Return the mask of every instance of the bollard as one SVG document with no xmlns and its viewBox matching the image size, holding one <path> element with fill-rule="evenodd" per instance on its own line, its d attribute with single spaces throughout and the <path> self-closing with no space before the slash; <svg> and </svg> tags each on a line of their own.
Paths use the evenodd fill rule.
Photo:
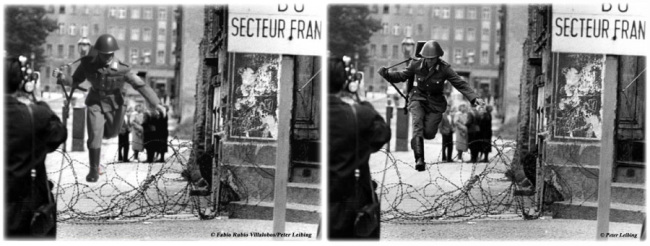
<svg viewBox="0 0 650 246">
<path fill-rule="evenodd" d="M 72 151 L 84 151 L 85 126 L 85 121 L 86 117 L 85 112 L 86 107 L 80 107 L 78 108 L 74 108 L 73 111 L 72 134 Z"/>
<path fill-rule="evenodd" d="M 409 129 L 409 115 L 404 111 L 407 109 L 402 108 L 398 108 L 396 114 L 396 142 L 395 151 L 408 151 L 409 139 L 408 141 Z"/>
<path fill-rule="evenodd" d="M 386 122 L 390 129 L 391 128 L 391 124 L 393 112 L 393 107 L 391 106 L 387 106 L 386 109 Z M 391 151 L 390 145 L 391 147 L 391 143 L 390 140 L 387 144 L 387 151 L 391 152 L 389 151 Z M 392 128 L 391 130 L 392 132 Z"/>
</svg>

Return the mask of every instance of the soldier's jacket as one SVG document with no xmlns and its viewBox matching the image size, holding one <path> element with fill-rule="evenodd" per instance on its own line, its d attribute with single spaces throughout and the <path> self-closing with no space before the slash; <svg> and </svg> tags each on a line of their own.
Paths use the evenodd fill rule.
<svg viewBox="0 0 650 246">
<path fill-rule="evenodd" d="M 428 101 L 431 108 L 435 111 L 440 113 L 446 111 L 447 103 L 443 93 L 445 80 L 449 82 L 453 86 L 470 101 L 478 97 L 474 91 L 467 82 L 461 79 L 448 63 L 440 59 L 434 68 L 428 69 L 424 64 L 424 59 L 419 60 L 414 60 L 408 67 L 401 71 L 395 72 L 388 72 L 384 78 L 389 82 L 394 83 L 407 81 L 413 81 L 412 88 L 408 95 L 410 101 Z"/>
<path fill-rule="evenodd" d="M 142 95 L 147 101 L 153 105 L 159 104 L 159 100 L 154 91 L 148 86 L 134 73 L 130 69 L 128 65 L 114 58 L 112 63 L 108 65 L 102 63 L 94 56 L 87 56 L 82 58 L 80 64 L 77 68 L 72 76 L 73 84 L 78 85 L 87 79 L 92 85 L 85 102 L 86 106 L 96 105 L 100 105 L 103 112 L 111 112 L 124 105 L 124 98 L 127 91 L 124 87 L 124 83 L 128 83 Z"/>
</svg>

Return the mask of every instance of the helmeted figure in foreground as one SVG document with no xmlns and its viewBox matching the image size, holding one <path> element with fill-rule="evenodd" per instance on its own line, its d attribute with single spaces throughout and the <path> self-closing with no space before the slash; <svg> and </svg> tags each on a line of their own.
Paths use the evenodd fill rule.
<svg viewBox="0 0 650 246">
<path fill-rule="evenodd" d="M 81 58 L 79 66 L 72 76 L 72 81 L 73 88 L 87 79 L 91 84 L 91 88 L 86 98 L 88 138 L 87 145 L 89 153 L 89 172 L 86 178 L 86 182 L 96 182 L 100 173 L 99 162 L 102 138 L 109 139 L 117 136 L 123 123 L 126 110 L 126 102 L 125 98 L 126 90 L 123 84 L 128 83 L 144 97 L 148 103 L 154 105 L 163 115 L 165 111 L 154 91 L 141 80 L 135 73 L 131 71 L 128 65 L 118 60 L 113 53 L 120 49 L 113 35 L 103 34 L 96 40 L 94 48 L 98 54 L 94 56 L 88 56 Z M 65 77 L 57 68 L 53 74 L 59 78 L 59 83 L 70 84 L 69 78 Z"/>
<path fill-rule="evenodd" d="M 442 119 L 442 115 L 447 108 L 447 101 L 443 93 L 444 85 L 445 81 L 448 81 L 474 105 L 483 105 L 484 103 L 476 94 L 466 81 L 465 81 L 452 69 L 448 63 L 439 58 L 445 53 L 436 41 L 431 40 L 425 43 L 420 53 L 423 59 L 413 61 L 406 69 L 396 72 L 389 72 L 387 68 L 383 67 L 377 71 L 383 78 L 392 83 L 408 81 L 413 83 L 411 88 L 414 88 L 408 93 L 409 101 L 408 108 L 412 115 L 412 132 L 411 147 L 413 150 L 416 162 L 416 170 L 421 171 L 425 171 L 424 152 L 424 139 L 433 139 L 438 131 L 438 127 Z"/>
</svg>

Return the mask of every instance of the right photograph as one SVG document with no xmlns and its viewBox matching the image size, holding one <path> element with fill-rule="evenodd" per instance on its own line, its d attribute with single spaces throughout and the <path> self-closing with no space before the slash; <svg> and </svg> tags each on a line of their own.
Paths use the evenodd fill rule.
<svg viewBox="0 0 650 246">
<path fill-rule="evenodd" d="M 646 36 L 649 4 L 632 3 L 557 4 L 408 4 L 328 5 L 328 182 L 326 235 L 329 240 L 472 240 L 527 241 L 531 240 L 644 241 L 646 218 L 645 107 L 648 43 Z"/>
</svg>

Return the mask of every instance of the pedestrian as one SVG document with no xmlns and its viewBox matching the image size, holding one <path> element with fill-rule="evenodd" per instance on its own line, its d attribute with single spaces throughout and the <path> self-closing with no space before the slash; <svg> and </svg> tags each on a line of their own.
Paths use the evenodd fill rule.
<svg viewBox="0 0 650 246">
<path fill-rule="evenodd" d="M 97 39 L 94 49 L 99 53 L 95 56 L 86 56 L 80 59 L 80 64 L 72 76 L 71 83 L 59 69 L 55 69 L 53 76 L 58 78 L 58 83 L 65 84 L 72 84 L 73 88 L 87 79 L 91 84 L 91 88 L 86 99 L 88 132 L 88 148 L 90 169 L 86 178 L 86 182 L 97 182 L 99 176 L 102 172 L 99 167 L 102 138 L 109 139 L 117 136 L 123 122 L 125 111 L 125 97 L 126 91 L 125 82 L 130 84 L 136 90 L 152 105 L 156 106 L 158 110 L 164 113 L 164 107 L 160 103 L 156 94 L 151 87 L 147 86 L 129 67 L 126 63 L 119 61 L 114 54 L 119 48 L 114 37 L 109 34 L 103 34 Z"/>
<path fill-rule="evenodd" d="M 143 107 L 141 104 L 137 104 L 134 112 L 131 117 L 131 124 L 132 130 L 131 135 L 132 143 L 131 141 L 132 147 L 133 152 L 134 150 L 134 161 L 139 161 L 139 152 L 142 152 L 144 149 L 144 130 L 142 125 L 144 122 L 144 114 Z"/>
<path fill-rule="evenodd" d="M 123 162 L 128 162 L 129 160 L 128 154 L 130 145 L 129 140 L 129 136 L 131 131 L 131 127 L 130 118 L 132 109 L 130 107 L 124 116 L 124 123 L 123 123 L 118 136 L 118 161 Z"/>
<path fill-rule="evenodd" d="M 47 154 L 57 149 L 67 138 L 67 130 L 58 117 L 45 102 L 35 102 L 23 103 L 17 99 L 20 90 L 24 90 L 25 81 L 24 64 L 18 58 L 6 58 L 4 70 L 5 91 L 4 108 L 5 120 L 5 162 L 4 166 L 5 176 L 4 186 L 5 192 L 4 217 L 5 239 L 30 239 L 39 238 L 56 239 L 56 202 L 51 191 L 53 185 L 47 178 L 45 159 Z M 37 216 L 38 214 L 47 216 Z"/>
<path fill-rule="evenodd" d="M 369 162 L 370 154 L 377 151 L 390 140 L 391 132 L 389 126 L 369 102 L 348 103 L 342 100 L 340 95 L 347 82 L 348 77 L 342 60 L 330 59 L 329 64 L 329 129 L 328 202 L 329 238 L 334 240 L 347 239 L 355 239 L 378 240 L 380 231 L 379 222 L 379 201 L 375 192 L 376 183 L 371 181 Z M 362 218 L 371 218 L 375 218 L 376 223 L 372 223 Z M 364 216 L 359 216 L 360 212 Z"/>
<path fill-rule="evenodd" d="M 468 130 L 466 125 L 469 117 L 467 109 L 467 105 L 463 104 L 459 104 L 459 110 L 455 116 L 453 121 L 455 129 L 456 146 L 457 154 L 457 159 L 461 162 L 463 162 L 463 152 L 467 151 L 468 147 Z"/>
<path fill-rule="evenodd" d="M 480 129 L 481 115 L 478 111 L 476 107 L 472 107 L 472 108 L 468 110 L 468 119 L 466 124 L 468 131 L 468 146 L 470 153 L 471 158 L 469 162 L 473 163 L 477 162 L 479 153 L 482 151 L 482 140 L 480 137 Z"/>
<path fill-rule="evenodd" d="M 147 157 L 146 162 L 150 163 L 154 162 L 154 158 L 158 150 L 159 139 L 157 137 L 157 132 L 156 127 L 159 116 L 155 110 L 149 109 L 144 115 L 144 121 L 142 125 L 143 129 L 143 138 L 144 148 L 147 153 Z"/>
<path fill-rule="evenodd" d="M 452 162 L 453 138 L 454 128 L 452 124 L 453 120 L 451 108 L 448 104 L 447 110 L 443 114 L 439 129 L 440 133 L 442 136 L 442 161 L 447 162 Z"/>
<path fill-rule="evenodd" d="M 168 127 L 168 115 L 166 112 L 166 114 L 159 116 L 157 122 L 156 126 L 157 152 L 160 157 L 156 162 L 165 162 L 164 159 L 165 154 L 167 151 L 168 146 L 168 142 L 167 142 L 169 134 Z M 168 109 L 166 106 L 166 111 L 168 111 Z"/>
<path fill-rule="evenodd" d="M 488 162 L 488 156 L 491 151 L 492 131 L 492 118 L 491 114 L 493 107 L 489 105 L 482 110 L 482 115 L 480 124 L 481 134 L 480 132 L 482 145 L 481 152 L 483 156 L 482 162 Z"/>
<path fill-rule="evenodd" d="M 438 127 L 442 118 L 442 114 L 447 108 L 447 101 L 443 93 L 444 85 L 445 81 L 448 81 L 474 105 L 484 105 L 482 99 L 478 98 L 474 91 L 451 67 L 448 63 L 439 58 L 445 53 L 437 42 L 432 40 L 426 42 L 419 54 L 423 59 L 415 60 L 405 69 L 397 72 L 389 72 L 386 67 L 379 68 L 378 72 L 383 78 L 392 83 L 408 81 L 413 85 L 406 88 L 414 88 L 407 92 L 409 99 L 408 109 L 412 115 L 412 132 L 411 147 L 414 153 L 416 162 L 415 169 L 419 171 L 425 171 L 424 150 L 424 139 L 433 139 L 438 130 Z"/>
</svg>

